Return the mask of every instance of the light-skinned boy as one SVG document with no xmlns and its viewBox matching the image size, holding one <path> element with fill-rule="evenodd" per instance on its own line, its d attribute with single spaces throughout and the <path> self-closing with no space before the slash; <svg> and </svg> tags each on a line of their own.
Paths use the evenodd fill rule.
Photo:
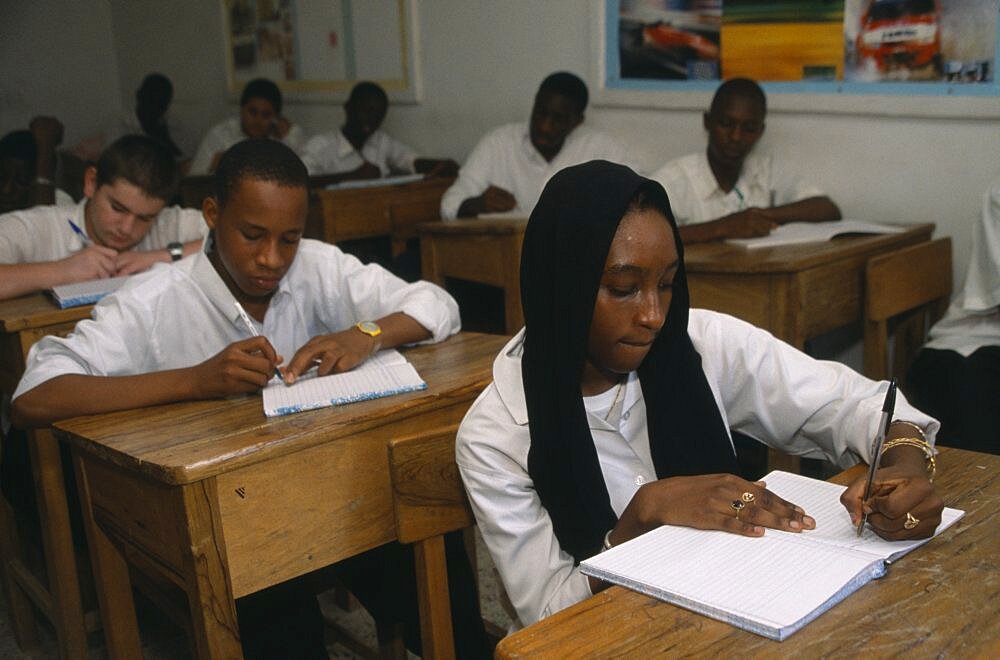
<svg viewBox="0 0 1000 660">
<path fill-rule="evenodd" d="M 0 299 L 7 299 L 63 284 L 142 272 L 158 262 L 169 263 L 197 250 L 207 230 L 200 210 L 164 206 L 176 193 L 178 178 L 176 163 L 165 147 L 145 136 L 126 136 L 113 143 L 102 155 L 96 166 L 87 167 L 84 177 L 84 200 L 74 207 L 60 206 L 41 206 L 0 216 Z"/>
<path fill-rule="evenodd" d="M 780 224 L 796 221 L 818 222 L 841 219 L 840 210 L 820 189 L 803 181 L 784 160 L 770 154 L 759 153 L 754 149 L 765 130 L 766 97 L 761 87 L 751 79 L 737 78 L 726 81 L 718 88 L 702 121 L 709 139 L 706 150 L 671 160 L 651 176 L 667 189 L 682 240 L 687 244 L 729 238 L 742 238 L 767 235 Z"/>
<path fill-rule="evenodd" d="M 260 390 L 280 367 L 290 382 L 316 363 L 320 375 L 352 369 L 378 349 L 426 341 L 440 341 L 459 330 L 457 305 L 440 287 L 424 282 L 407 284 L 376 265 L 365 266 L 334 246 L 302 238 L 308 207 L 308 174 L 303 164 L 286 145 L 267 139 L 242 141 L 220 158 L 214 196 L 204 200 L 203 212 L 212 232 L 203 249 L 171 268 L 154 268 L 97 304 L 93 321 L 82 321 L 70 338 L 44 338 L 30 353 L 26 372 L 14 395 L 14 424 L 27 428 L 69 417 L 185 400 L 213 398 Z M 296 658 L 322 654 L 322 621 L 308 580 L 236 603 L 247 654 L 265 656 L 278 647 Z M 399 570 L 401 545 L 378 548 L 367 561 L 333 566 L 333 573 L 363 594 L 370 575 Z M 415 612 L 407 620 L 407 606 L 392 605 L 388 610 L 359 596 L 369 609 L 418 631 Z M 251 339 L 236 307 L 238 301 L 252 318 L 261 335 Z M 292 640 L 286 632 L 289 615 L 299 622 Z M 302 630 L 302 620 L 319 622 Z"/>
</svg>

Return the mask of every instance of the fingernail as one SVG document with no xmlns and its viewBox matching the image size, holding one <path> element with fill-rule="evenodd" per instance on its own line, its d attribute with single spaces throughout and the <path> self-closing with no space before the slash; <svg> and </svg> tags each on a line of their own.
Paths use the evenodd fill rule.
<svg viewBox="0 0 1000 660">
<path fill-rule="evenodd" d="M 804 509 L 796 505 L 794 507 L 795 512 L 802 514 L 805 514 Z"/>
<path fill-rule="evenodd" d="M 759 526 L 754 526 L 753 531 L 755 534 L 762 535 L 764 534 L 764 528 Z"/>
<path fill-rule="evenodd" d="M 809 527 L 815 527 L 815 519 L 809 516 L 804 516 L 803 519 L 803 524 Z"/>
<path fill-rule="evenodd" d="M 802 528 L 802 526 L 798 521 L 793 519 L 789 523 L 789 527 L 793 529 L 798 530 Z"/>
</svg>

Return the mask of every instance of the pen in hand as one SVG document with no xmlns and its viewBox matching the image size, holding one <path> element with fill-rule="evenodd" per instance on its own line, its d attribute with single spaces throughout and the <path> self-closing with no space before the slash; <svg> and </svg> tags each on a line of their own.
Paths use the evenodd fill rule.
<svg viewBox="0 0 1000 660">
<path fill-rule="evenodd" d="M 66 219 L 72 230 L 80 239 L 84 247 L 88 247 L 90 245 L 91 241 L 77 224 L 70 219 Z"/>
<path fill-rule="evenodd" d="M 253 337 L 260 336 L 248 314 L 238 300 L 233 302 L 238 312 L 241 319 Z M 281 380 L 285 385 L 289 384 L 280 368 L 276 368 L 277 374 Z"/>
<path fill-rule="evenodd" d="M 875 473 L 879 466 L 882 448 L 893 415 L 897 385 L 894 377 L 889 384 L 883 406 L 876 435 L 872 445 L 872 456 L 867 475 L 866 483 L 862 500 L 862 505 L 869 500 L 872 494 L 872 486 Z M 856 530 L 856 535 L 860 537 L 869 514 L 863 513 Z"/>
</svg>

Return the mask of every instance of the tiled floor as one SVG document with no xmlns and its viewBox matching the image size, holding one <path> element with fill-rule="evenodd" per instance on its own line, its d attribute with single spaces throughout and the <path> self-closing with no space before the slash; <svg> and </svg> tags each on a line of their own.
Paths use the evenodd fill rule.
<svg viewBox="0 0 1000 660">
<path fill-rule="evenodd" d="M 159 613 L 148 607 L 140 608 L 139 614 L 144 644 L 144 655 L 147 660 L 176 660 L 190 656 L 185 636 Z M 480 539 L 477 548 L 483 616 L 494 630 L 506 630 L 511 622 L 501 605 L 494 569 Z M 6 602 L 0 592 L 0 659 L 21 660 L 58 657 L 51 629 L 43 625 L 40 630 L 41 646 L 36 654 L 23 653 L 17 646 L 11 627 Z M 351 612 L 342 611 L 334 602 L 330 593 L 320 595 L 321 606 L 328 619 L 351 632 L 352 636 L 374 649 L 376 645 L 374 624 L 370 616 L 359 606 Z M 353 659 L 362 657 L 336 641 L 336 635 L 330 630 L 328 649 L 331 658 L 344 659 Z M 91 650 L 88 660 L 100 660 L 107 657 L 99 634 L 92 636 Z"/>
</svg>

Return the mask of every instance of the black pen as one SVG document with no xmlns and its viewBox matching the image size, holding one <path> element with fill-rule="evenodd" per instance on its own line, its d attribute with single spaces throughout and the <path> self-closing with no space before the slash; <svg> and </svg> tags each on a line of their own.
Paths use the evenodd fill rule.
<svg viewBox="0 0 1000 660">
<path fill-rule="evenodd" d="M 868 470 L 866 484 L 862 501 L 863 505 L 871 497 L 874 475 L 879 466 L 882 448 L 893 416 L 897 385 L 894 377 L 889 383 L 876 435 L 872 444 L 872 456 Z M 856 530 L 857 536 L 861 536 L 865 524 L 867 520 L 867 514 L 863 514 Z"/>
</svg>

